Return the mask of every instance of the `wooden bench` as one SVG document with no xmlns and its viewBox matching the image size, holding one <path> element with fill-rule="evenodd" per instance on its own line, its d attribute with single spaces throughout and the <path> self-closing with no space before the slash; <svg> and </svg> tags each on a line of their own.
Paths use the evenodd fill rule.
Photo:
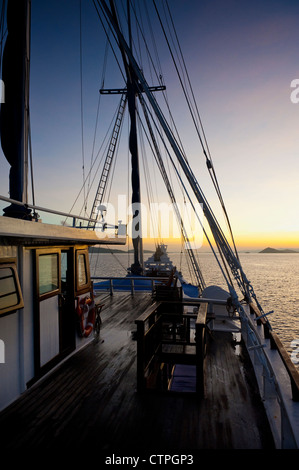
<svg viewBox="0 0 299 470">
<path fill-rule="evenodd" d="M 208 303 L 204 303 L 200 304 L 197 315 L 191 314 L 170 314 L 167 307 L 165 314 L 165 302 L 155 302 L 135 321 L 137 328 L 137 390 L 142 391 L 148 388 L 157 388 L 158 381 L 162 385 L 166 383 L 164 371 L 170 372 L 167 365 L 180 364 L 187 364 L 196 366 L 196 391 L 199 395 L 203 395 L 204 389 L 204 361 L 206 346 L 206 327 Z M 163 333 L 167 325 L 174 327 L 181 322 L 183 327 L 187 330 L 190 329 L 190 320 L 195 320 L 195 341 L 190 342 L 190 332 L 186 331 L 186 334 L 183 339 L 179 338 L 180 333 L 171 333 L 167 339 Z M 194 353 L 186 352 L 186 346 L 194 346 Z"/>
<path fill-rule="evenodd" d="M 159 307 L 162 302 L 155 302 L 147 308 L 143 314 L 139 316 L 135 322 L 137 326 L 137 388 L 140 392 L 146 388 L 146 377 L 151 367 L 153 368 L 155 359 L 160 347 L 160 334 L 159 330 L 160 326 L 160 320 Z"/>
</svg>

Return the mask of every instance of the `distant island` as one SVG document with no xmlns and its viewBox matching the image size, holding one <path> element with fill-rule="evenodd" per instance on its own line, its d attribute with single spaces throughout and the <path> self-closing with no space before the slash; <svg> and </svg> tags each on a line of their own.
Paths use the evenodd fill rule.
<svg viewBox="0 0 299 470">
<path fill-rule="evenodd" d="M 268 247 L 258 253 L 299 253 L 298 251 L 290 249 L 282 249 L 280 250 L 269 247 Z"/>
</svg>

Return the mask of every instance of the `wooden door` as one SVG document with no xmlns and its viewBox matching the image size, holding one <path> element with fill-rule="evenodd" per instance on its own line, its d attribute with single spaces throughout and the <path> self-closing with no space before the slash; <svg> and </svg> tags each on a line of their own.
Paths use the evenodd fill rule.
<svg viewBox="0 0 299 470">
<path fill-rule="evenodd" d="M 74 264 L 73 247 L 68 248 L 49 248 L 37 249 L 35 253 L 36 283 L 35 324 L 35 374 L 36 378 L 40 377 L 55 365 L 75 348 L 75 324 L 74 301 Z"/>
</svg>

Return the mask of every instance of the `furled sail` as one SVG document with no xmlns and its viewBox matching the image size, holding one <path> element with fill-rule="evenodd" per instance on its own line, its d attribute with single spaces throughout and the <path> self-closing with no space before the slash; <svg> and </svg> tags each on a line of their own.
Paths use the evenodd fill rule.
<svg viewBox="0 0 299 470">
<path fill-rule="evenodd" d="M 28 49 L 29 45 L 28 32 L 29 10 L 30 1 L 26 0 L 19 0 L 17 3 L 11 0 L 8 0 L 7 9 L 7 28 L 8 32 L 4 49 L 2 68 L 2 78 L 5 88 L 5 101 L 1 106 L 0 124 L 1 132 L 1 145 L 5 156 L 10 165 L 9 186 L 10 198 L 25 203 L 27 202 L 27 157 L 28 127 L 26 121 L 28 110 L 28 81 L 29 69 Z M 21 206 L 12 205 L 4 210 L 5 214 L 14 217 L 22 217 L 26 214 L 26 210 Z"/>
</svg>

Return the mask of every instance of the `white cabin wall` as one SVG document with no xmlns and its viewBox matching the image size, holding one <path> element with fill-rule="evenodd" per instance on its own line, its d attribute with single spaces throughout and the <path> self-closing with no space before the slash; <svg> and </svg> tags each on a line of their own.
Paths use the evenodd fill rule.
<svg viewBox="0 0 299 470">
<path fill-rule="evenodd" d="M 20 394 L 26 390 L 28 381 L 34 377 L 34 330 L 33 291 L 32 287 L 34 282 L 33 275 L 33 263 L 32 250 L 23 247 L 11 246 L 0 246 L 0 258 L 16 258 L 19 278 L 24 302 L 24 308 L 0 318 L 0 339 L 4 342 L 5 362 L 0 364 L 0 410 L 16 399 Z"/>
<path fill-rule="evenodd" d="M 0 338 L 4 344 L 4 363 L 0 363 L 0 410 L 16 399 L 20 394 L 19 371 L 19 349 L 18 345 L 19 333 L 19 316 L 17 312 L 0 318 Z"/>
<path fill-rule="evenodd" d="M 14 258 L 17 263 L 18 274 L 24 302 L 24 307 L 15 312 L 0 316 L 0 346 L 4 348 L 4 362 L 2 363 L 0 357 L 0 411 L 17 399 L 27 388 L 28 382 L 35 378 L 34 322 L 35 316 L 34 304 L 36 300 L 35 295 L 35 251 L 32 246 L 16 246 L 0 245 L 0 258 Z M 41 367 L 59 353 L 59 299 L 56 295 L 50 298 L 40 301 L 39 307 L 40 313 Z M 86 338 L 82 338 L 76 332 L 74 348 L 71 354 L 85 346 L 93 340 L 93 334 Z M 79 298 L 91 295 L 91 291 L 85 291 Z M 76 313 L 77 299 L 74 298 L 74 316 Z"/>
<path fill-rule="evenodd" d="M 58 296 L 56 295 L 40 302 L 40 356 L 41 366 L 45 365 L 49 361 L 59 354 L 59 313 Z"/>
<path fill-rule="evenodd" d="M 21 310 L 5 316 L 0 316 L 0 338 L 4 344 L 4 362 L 0 364 L 0 410 L 16 399 L 19 395 L 21 391 L 20 382 L 20 319 L 22 315 L 22 308 Z M 18 267 L 19 269 L 19 263 L 18 248 L 15 246 L 0 246 L 0 258 L 16 258 Z"/>
</svg>

